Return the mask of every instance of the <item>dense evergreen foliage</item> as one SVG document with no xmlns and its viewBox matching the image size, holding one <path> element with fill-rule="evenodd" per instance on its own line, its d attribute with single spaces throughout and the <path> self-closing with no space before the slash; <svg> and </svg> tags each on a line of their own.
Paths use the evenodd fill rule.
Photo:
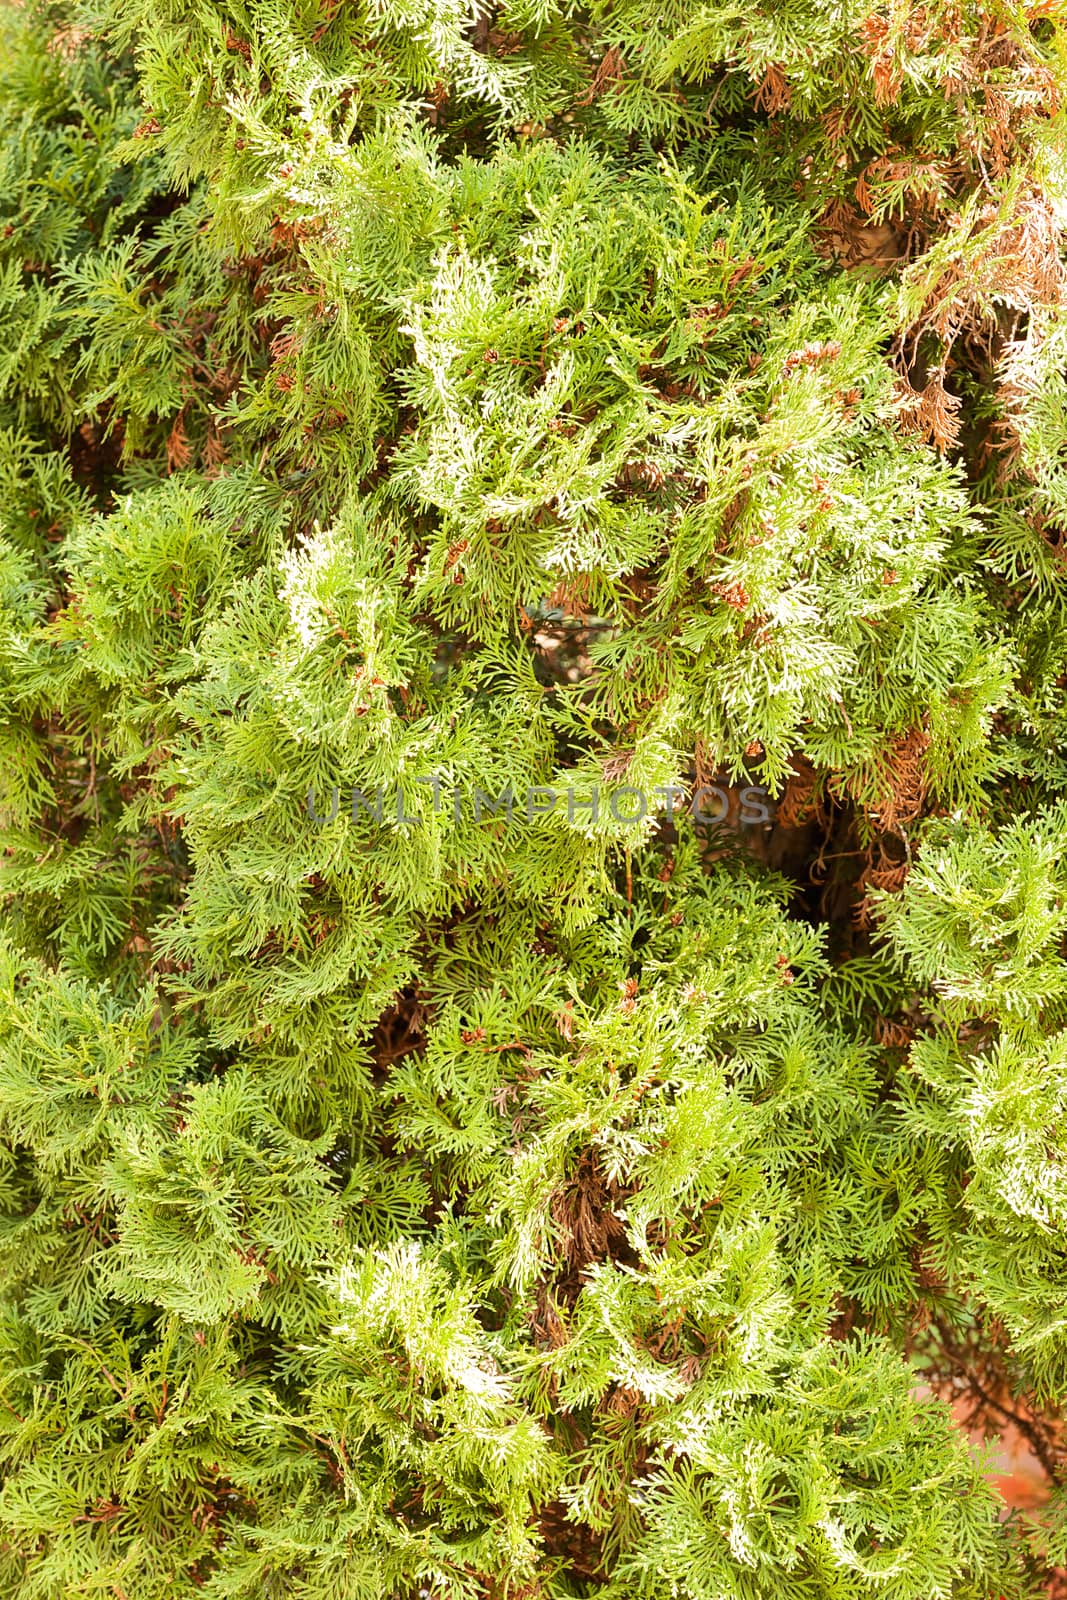
<svg viewBox="0 0 1067 1600">
<path fill-rule="evenodd" d="M 1067 14 L 1058 0 L 753 0 L 749 3 L 519 0 L 26 0 L 0 10 L 0 1583 L 16 1600 L 1016 1600 L 1050 1591 L 1067 1551 L 1067 319 L 1061 232 L 1067 219 Z M 1053 1486 L 1039 1514 L 1007 1514 L 958 1422 L 1023 1431 Z"/>
</svg>

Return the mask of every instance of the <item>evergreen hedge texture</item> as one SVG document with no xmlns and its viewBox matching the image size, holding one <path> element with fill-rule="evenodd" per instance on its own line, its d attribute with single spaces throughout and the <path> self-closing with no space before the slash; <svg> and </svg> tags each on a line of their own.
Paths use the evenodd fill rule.
<svg viewBox="0 0 1067 1600">
<path fill-rule="evenodd" d="M 1015 1600 L 1056 1590 L 1067 1549 L 1067 322 L 1067 11 L 1059 0 L 580 0 L 23 0 L 0 11 L 0 1584 L 16 1600 Z M 1007 1512 L 959 1421 L 1023 1430 L 1052 1486 L 1040 1513 Z"/>
</svg>

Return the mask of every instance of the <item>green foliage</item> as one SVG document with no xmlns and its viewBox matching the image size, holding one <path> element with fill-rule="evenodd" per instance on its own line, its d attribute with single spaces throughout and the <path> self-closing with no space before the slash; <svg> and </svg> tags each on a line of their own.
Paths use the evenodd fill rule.
<svg viewBox="0 0 1067 1600">
<path fill-rule="evenodd" d="M 749 5 L 339 3 L 335 0 L 35 0 L 0 17 L 0 1582 L 17 1600 L 581 1600 L 1025 1600 L 1065 1550 L 1062 1490 L 1032 1527 L 1009 1517 L 946 1395 L 1056 1442 L 1067 1391 L 1064 1140 L 1067 1111 L 1067 614 L 1064 597 L 1063 22 L 1052 5 Z M 722 825 L 695 820 L 688 803 L 718 781 L 741 789 Z"/>
</svg>

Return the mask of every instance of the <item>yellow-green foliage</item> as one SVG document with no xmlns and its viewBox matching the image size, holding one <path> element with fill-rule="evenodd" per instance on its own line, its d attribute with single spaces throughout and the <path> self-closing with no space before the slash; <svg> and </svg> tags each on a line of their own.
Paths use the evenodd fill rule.
<svg viewBox="0 0 1067 1600">
<path fill-rule="evenodd" d="M 21 1600 L 1024 1600 L 1067 1543 L 1061 1504 L 1031 1527 L 1010 1519 L 942 1399 L 951 1388 L 1009 1402 L 1048 1441 L 1067 1397 L 1067 879 L 1064 276 L 1064 25 L 1054 4 L 585 4 L 432 0 L 29 0 L 0 18 L 0 1587 Z M 689 803 L 717 781 L 736 796 L 724 827 L 696 821 Z"/>
</svg>

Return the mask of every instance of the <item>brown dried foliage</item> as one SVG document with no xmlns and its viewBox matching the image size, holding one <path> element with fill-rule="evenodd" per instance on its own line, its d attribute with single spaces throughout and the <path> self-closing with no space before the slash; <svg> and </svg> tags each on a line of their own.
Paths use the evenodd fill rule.
<svg viewBox="0 0 1067 1600">
<path fill-rule="evenodd" d="M 922 814 L 928 791 L 928 778 L 924 759 L 931 742 L 929 733 L 923 728 L 912 728 L 894 740 L 879 774 L 880 797 L 871 810 L 886 832 L 899 832 L 901 825 L 917 820 Z"/>
<path fill-rule="evenodd" d="M 956 447 L 959 442 L 961 401 L 944 387 L 944 371 L 938 370 L 930 374 L 922 390 L 914 390 L 908 377 L 899 375 L 896 386 L 896 395 L 900 425 L 905 432 L 915 433 L 944 453 Z"/>
<path fill-rule="evenodd" d="M 629 1254 L 625 1225 L 613 1209 L 627 1197 L 627 1191 L 615 1181 L 605 1177 L 596 1152 L 584 1151 L 573 1175 L 552 1198 L 551 1213 L 570 1274 L 573 1278 L 591 1263 Z"/>
<path fill-rule="evenodd" d="M 990 342 L 999 330 L 993 307 L 997 301 L 1027 314 L 1047 314 L 1064 303 L 1067 272 L 1060 256 L 1060 231 L 1051 201 L 1035 189 L 1029 190 L 1006 217 L 992 200 L 980 213 L 970 234 L 961 237 L 948 262 L 926 283 L 921 310 L 908 338 L 913 346 L 922 333 L 933 333 L 947 350 L 963 333 L 983 334 Z M 922 262 L 912 269 L 911 276 L 921 283 Z"/>
<path fill-rule="evenodd" d="M 802 756 L 793 757 L 793 771 L 788 779 L 783 793 L 777 804 L 775 816 L 777 824 L 787 828 L 797 828 L 817 817 L 819 809 L 817 794 L 817 777 L 814 767 Z"/>
<path fill-rule="evenodd" d="M 871 846 L 864 859 L 864 864 L 856 881 L 856 888 L 860 896 L 853 909 L 853 918 L 856 926 L 863 931 L 869 929 L 873 921 L 873 907 L 868 895 L 869 890 L 899 893 L 903 887 L 910 869 L 910 860 L 894 852 L 892 835 Z M 901 1025 L 884 1023 L 880 1025 L 885 1036 L 879 1040 L 883 1043 L 908 1043 L 911 1037 Z"/>
<path fill-rule="evenodd" d="M 607 50 L 598 65 L 592 80 L 585 94 L 579 97 L 575 103 L 580 106 L 590 106 L 593 101 L 610 88 L 617 92 L 622 82 L 624 66 L 624 61 L 619 49 L 613 46 Z"/>
<path fill-rule="evenodd" d="M 799 369 L 814 369 L 836 360 L 841 352 L 840 341 L 813 341 L 805 344 L 802 348 L 787 355 L 783 364 L 783 374 L 788 375 Z"/>
<path fill-rule="evenodd" d="M 866 18 L 861 27 L 861 43 L 870 61 L 875 101 L 880 107 L 892 104 L 898 97 L 903 81 L 903 74 L 897 58 L 897 41 L 890 18 L 876 13 Z"/>
<path fill-rule="evenodd" d="M 791 90 L 781 66 L 771 63 L 767 68 L 755 94 L 756 107 L 773 115 L 780 111 L 788 108 L 791 100 Z"/>
<path fill-rule="evenodd" d="M 562 609 L 564 615 L 573 617 L 580 621 L 585 621 L 590 614 L 588 603 L 592 583 L 591 574 L 581 573 L 559 580 L 546 597 L 546 602 L 549 607 Z"/>
<path fill-rule="evenodd" d="M 184 427 L 184 413 L 179 413 L 172 426 L 166 442 L 167 473 L 172 473 L 188 466 L 192 458 L 192 450 L 188 442 Z"/>
</svg>

